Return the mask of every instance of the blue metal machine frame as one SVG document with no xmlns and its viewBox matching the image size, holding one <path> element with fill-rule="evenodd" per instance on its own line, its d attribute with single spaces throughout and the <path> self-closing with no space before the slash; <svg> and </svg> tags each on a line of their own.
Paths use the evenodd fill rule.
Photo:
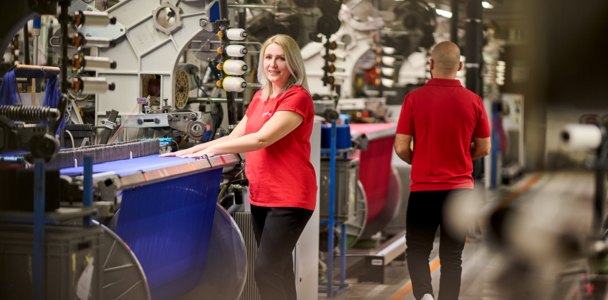
<svg viewBox="0 0 608 300">
<path fill-rule="evenodd" d="M 345 281 L 346 253 L 346 224 L 335 220 L 335 181 L 336 155 L 341 154 L 345 160 L 349 149 L 337 149 L 336 145 L 337 141 L 337 136 L 336 121 L 331 121 L 331 133 L 330 150 L 321 150 L 321 154 L 329 154 L 330 156 L 329 200 L 329 214 L 328 221 L 320 221 L 320 224 L 328 224 L 328 256 L 327 279 L 327 283 L 319 283 L 319 285 L 328 287 L 325 290 L 319 289 L 319 293 L 326 293 L 329 298 L 337 295 L 344 291 L 349 285 Z M 340 253 L 340 281 L 335 284 L 333 280 L 334 250 L 333 238 L 335 227 L 337 225 L 341 226 Z M 334 290 L 334 286 L 339 288 L 338 290 Z"/>
</svg>

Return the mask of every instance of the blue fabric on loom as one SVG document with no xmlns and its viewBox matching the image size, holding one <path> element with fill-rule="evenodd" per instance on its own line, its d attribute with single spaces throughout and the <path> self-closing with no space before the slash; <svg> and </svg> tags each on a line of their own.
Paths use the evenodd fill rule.
<svg viewBox="0 0 608 300">
<path fill-rule="evenodd" d="M 43 106 L 54 108 L 58 107 L 59 98 L 61 97 L 61 93 L 59 92 L 58 83 L 59 80 L 57 76 L 53 76 L 55 77 L 50 78 L 47 82 L 44 101 L 43 102 Z M 61 129 L 65 128 L 65 116 L 57 130 L 56 134 L 59 134 Z M 46 124 L 50 124 L 52 122 L 46 122 Z"/>
<path fill-rule="evenodd" d="M 22 103 L 20 95 L 16 92 L 17 85 L 16 76 L 13 69 L 4 75 L 2 83 L 0 86 L 0 105 L 13 105 Z"/>
<path fill-rule="evenodd" d="M 159 158 L 159 154 L 155 154 L 153 155 L 125 160 L 114 161 L 93 165 L 93 173 L 114 172 L 121 176 L 132 174 L 138 171 L 147 171 L 195 161 L 197 159 L 189 158 L 167 157 Z M 60 170 L 61 175 L 75 176 L 83 174 L 83 167 L 77 167 L 75 168 L 68 168 Z"/>
<path fill-rule="evenodd" d="M 222 171 L 220 168 L 171 180 L 124 191 L 116 232 L 132 250 L 140 262 L 149 284 L 152 299 L 157 300 L 172 299 L 191 291 L 200 281 L 205 265 Z"/>
</svg>

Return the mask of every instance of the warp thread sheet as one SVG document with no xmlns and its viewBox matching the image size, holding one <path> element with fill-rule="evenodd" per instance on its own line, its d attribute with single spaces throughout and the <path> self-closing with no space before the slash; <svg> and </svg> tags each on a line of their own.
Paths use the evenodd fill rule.
<svg viewBox="0 0 608 300">
<path fill-rule="evenodd" d="M 174 298 L 190 291 L 198 284 L 204 269 L 221 177 L 222 169 L 217 169 L 124 191 L 116 232 L 134 252 L 144 270 L 153 300 Z"/>
</svg>

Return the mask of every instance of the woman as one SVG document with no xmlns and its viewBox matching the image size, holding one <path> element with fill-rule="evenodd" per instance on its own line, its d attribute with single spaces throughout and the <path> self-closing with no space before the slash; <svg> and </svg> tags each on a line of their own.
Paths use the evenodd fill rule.
<svg viewBox="0 0 608 300">
<path fill-rule="evenodd" d="M 232 133 L 228 136 L 184 150 L 162 156 L 195 157 L 247 152 L 245 172 L 250 184 L 249 202 L 251 203 L 252 223 L 259 249 L 255 265 L 255 277 L 261 297 L 266 300 L 287 299 L 297 299 L 293 269 L 292 252 L 298 239 L 315 208 L 317 191 L 315 171 L 310 161 L 310 137 L 313 125 L 314 111 L 312 99 L 309 93 L 302 57 L 296 42 L 290 36 L 279 34 L 270 38 L 263 44 L 260 59 L 261 65 L 258 71 L 258 77 L 263 88 L 256 93 L 246 112 L 245 116 Z"/>
</svg>

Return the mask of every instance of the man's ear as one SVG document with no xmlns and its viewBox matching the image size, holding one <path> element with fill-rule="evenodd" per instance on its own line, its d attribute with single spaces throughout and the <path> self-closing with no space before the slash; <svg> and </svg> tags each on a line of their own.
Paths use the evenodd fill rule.
<svg viewBox="0 0 608 300">
<path fill-rule="evenodd" d="M 463 62 L 459 62 L 459 66 L 458 71 L 461 71 L 463 67 Z"/>
<path fill-rule="evenodd" d="M 430 65 L 429 66 L 430 70 L 433 70 L 434 68 L 434 60 L 432 59 L 430 59 Z"/>
</svg>

